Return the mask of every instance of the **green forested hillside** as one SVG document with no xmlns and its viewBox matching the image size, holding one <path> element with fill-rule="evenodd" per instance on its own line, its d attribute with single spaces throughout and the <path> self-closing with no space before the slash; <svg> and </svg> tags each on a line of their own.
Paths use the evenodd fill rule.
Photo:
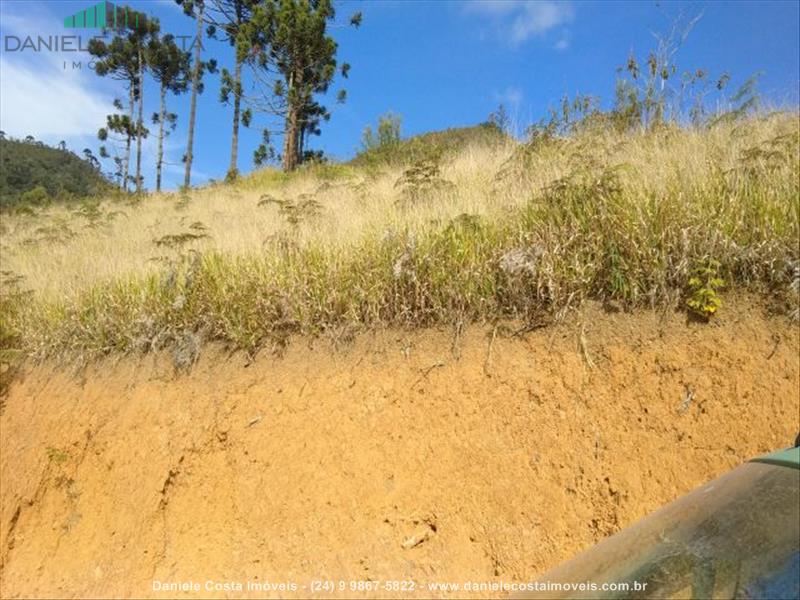
<svg viewBox="0 0 800 600">
<path fill-rule="evenodd" d="M 29 138 L 22 140 L 2 138 L 0 142 L 0 208 L 6 208 L 21 203 L 41 204 L 53 200 L 59 201 L 81 198 L 97 194 L 109 189 L 110 185 L 101 172 L 97 161 L 89 152 L 84 158 L 65 148 L 54 148 Z"/>
</svg>

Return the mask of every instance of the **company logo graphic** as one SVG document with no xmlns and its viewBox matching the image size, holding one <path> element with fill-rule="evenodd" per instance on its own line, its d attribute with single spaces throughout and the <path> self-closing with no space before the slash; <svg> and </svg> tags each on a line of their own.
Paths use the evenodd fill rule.
<svg viewBox="0 0 800 600">
<path fill-rule="evenodd" d="M 139 27 L 139 13 L 131 11 L 126 7 L 119 7 L 110 2 L 104 0 L 93 6 L 69 16 L 64 19 L 64 27 L 69 28 L 118 28 Z"/>
<path fill-rule="evenodd" d="M 90 31 L 69 33 L 54 35 L 41 35 L 34 32 L 29 35 L 2 35 L 2 51 L 9 53 L 13 52 L 56 53 L 85 53 L 89 51 L 89 42 L 94 39 L 108 39 L 116 34 L 124 34 L 134 31 L 143 31 L 150 21 L 151 17 L 126 6 L 120 6 L 108 1 L 101 1 L 72 15 L 65 17 L 63 21 L 64 27 L 68 29 L 81 29 Z M 92 59 L 87 61 L 75 59 L 63 60 L 63 69 L 81 70 L 84 66 L 90 69 L 94 68 Z M 193 50 L 195 42 L 200 43 L 194 35 L 172 35 L 184 51 Z"/>
</svg>

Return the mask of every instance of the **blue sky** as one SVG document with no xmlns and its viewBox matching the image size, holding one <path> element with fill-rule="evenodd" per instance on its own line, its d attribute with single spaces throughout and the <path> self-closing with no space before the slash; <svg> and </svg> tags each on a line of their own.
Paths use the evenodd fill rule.
<svg viewBox="0 0 800 600">
<path fill-rule="evenodd" d="M 759 2 L 532 2 L 495 0 L 481 1 L 351 1 L 337 2 L 339 26 L 332 30 L 340 45 L 339 58 L 352 64 L 350 78 L 334 84 L 328 104 L 334 114 L 312 146 L 337 159 L 347 159 L 357 150 L 362 129 L 390 110 L 403 116 L 403 135 L 481 122 L 501 102 L 506 105 L 518 130 L 537 120 L 564 94 L 584 93 L 599 96 L 607 104 L 612 97 L 616 70 L 631 52 L 643 57 L 655 44 L 653 32 L 665 32 L 676 14 L 703 15 L 676 55 L 680 68 L 705 68 L 714 76 L 728 70 L 732 76 L 732 90 L 754 72 L 763 72 L 758 89 L 768 104 L 797 107 L 800 72 L 800 3 L 795 1 Z M 72 150 L 97 149 L 96 131 L 102 125 L 114 97 L 123 95 L 120 84 L 99 77 L 86 67 L 87 53 L 12 51 L 8 36 L 80 34 L 81 30 L 64 30 L 63 18 L 96 2 L 0 0 L 0 129 L 20 138 L 28 134 L 52 144 L 64 139 Z M 224 177 L 229 161 L 231 108 L 218 102 L 219 77 L 210 75 L 199 103 L 193 184 Z M 173 188 L 183 180 L 180 158 L 183 153 L 189 100 L 186 95 L 169 99 L 170 109 L 179 114 L 178 127 L 167 143 L 166 185 Z M 160 18 L 163 30 L 178 35 L 193 35 L 194 25 L 171 0 L 129 0 L 128 5 Z M 269 123 L 268 117 L 257 115 L 252 129 L 242 132 L 239 170 L 252 170 L 252 153 L 260 139 L 258 127 Z M 223 66 L 230 66 L 232 52 L 227 46 L 209 41 L 205 50 Z M 153 186 L 155 137 L 145 143 L 145 186 Z M 145 96 L 147 114 L 157 110 L 157 96 L 152 82 Z M 349 15 L 359 9 L 365 15 L 360 29 L 345 27 Z M 332 95 L 343 85 L 349 93 L 345 105 L 335 105 Z M 81 69 L 72 68 L 72 61 L 84 61 Z"/>
</svg>

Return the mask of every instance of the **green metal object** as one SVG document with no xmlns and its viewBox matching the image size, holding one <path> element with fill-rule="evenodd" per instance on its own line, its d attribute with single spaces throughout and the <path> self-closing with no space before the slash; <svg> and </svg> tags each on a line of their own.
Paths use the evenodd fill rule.
<svg viewBox="0 0 800 600">
<path fill-rule="evenodd" d="M 750 462 L 756 462 L 792 468 L 800 470 L 800 447 L 796 447 L 782 450 L 750 460 Z"/>
</svg>

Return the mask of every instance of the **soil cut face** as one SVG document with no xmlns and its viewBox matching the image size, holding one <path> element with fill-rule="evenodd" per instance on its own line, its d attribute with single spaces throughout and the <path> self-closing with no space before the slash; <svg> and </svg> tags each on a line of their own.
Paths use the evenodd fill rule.
<svg viewBox="0 0 800 600">
<path fill-rule="evenodd" d="M 222 596 L 279 597 L 465 597 L 469 592 L 437 590 L 430 585 L 532 581 L 542 572 L 677 497 L 755 455 L 789 445 L 800 428 L 800 345 L 797 328 L 784 318 L 765 317 L 751 301 L 732 301 L 714 324 L 687 324 L 681 315 L 606 313 L 590 306 L 577 321 L 514 335 L 514 327 L 470 328 L 455 338 L 452 331 L 366 333 L 338 350 L 321 341 L 294 340 L 282 357 L 263 354 L 252 360 L 207 345 L 189 374 L 176 374 L 169 356 L 127 357 L 96 362 L 77 373 L 54 365 L 29 366 L 11 388 L 0 417 L 0 552 L 1 597 L 151 596 L 164 598 Z M 160 584 L 197 583 L 199 591 L 163 591 Z M 383 584 L 414 581 L 400 592 Z M 503 597 L 501 590 L 471 595 Z M 365 590 L 368 581 L 378 582 L 378 589 Z M 348 587 L 362 581 L 362 591 Z"/>
</svg>

